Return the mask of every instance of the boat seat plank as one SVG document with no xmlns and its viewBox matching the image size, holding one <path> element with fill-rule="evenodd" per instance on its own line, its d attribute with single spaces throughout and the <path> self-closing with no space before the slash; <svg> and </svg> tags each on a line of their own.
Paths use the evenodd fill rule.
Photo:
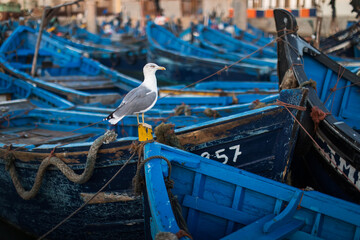
<svg viewBox="0 0 360 240">
<path fill-rule="evenodd" d="M 28 70 L 32 68 L 32 64 L 28 64 L 16 62 L 10 62 L 10 65 L 17 69 L 21 70 L 22 71 Z M 41 64 L 37 64 L 36 66 L 36 70 L 37 69 L 42 67 Z"/>
<path fill-rule="evenodd" d="M 78 81 L 102 81 L 106 80 L 110 81 L 110 78 L 107 77 L 103 75 L 90 76 L 84 75 L 70 75 L 72 76 L 67 75 L 65 76 L 43 76 L 39 78 L 45 81 L 52 82 L 53 82 Z"/>
<path fill-rule="evenodd" d="M 195 176 L 193 184 L 192 196 L 190 197 L 198 199 L 201 195 L 203 192 L 202 184 L 201 183 L 205 181 L 205 177 L 204 175 L 200 173 L 196 173 Z M 199 216 L 199 212 L 194 208 L 189 208 L 187 219 L 187 221 L 188 227 L 190 232 L 194 232 L 196 228 L 195 227 Z M 186 196 L 184 196 L 184 200 L 183 200 L 185 203 Z"/>
<path fill-rule="evenodd" d="M 34 55 L 34 49 L 28 49 L 22 48 L 24 49 L 17 49 L 15 54 L 17 56 L 25 56 Z M 45 50 L 41 49 L 39 49 L 38 55 L 41 56 L 52 56 L 52 53 L 49 52 Z"/>
<path fill-rule="evenodd" d="M 19 132 L 25 131 L 29 131 L 34 129 L 37 127 L 35 126 L 22 126 L 20 127 L 14 127 L 10 129 L 4 129 L 0 130 L 0 134 L 15 134 Z"/>
<path fill-rule="evenodd" d="M 113 88 L 116 86 L 110 81 L 102 81 L 96 82 L 80 81 L 82 82 L 77 82 L 65 83 L 61 82 L 57 84 L 59 84 L 66 87 L 72 88 L 77 90 L 81 90 L 100 89 Z"/>
<path fill-rule="evenodd" d="M 51 138 L 50 140 L 42 142 L 41 144 L 48 144 L 62 142 L 66 142 L 68 141 L 69 143 L 72 142 L 84 139 L 86 139 L 93 136 L 95 134 L 84 134 L 78 133 L 80 134 L 75 134 L 70 136 L 66 136 L 55 138 Z"/>
<path fill-rule="evenodd" d="M 274 229 L 270 232 L 266 233 L 263 230 L 263 226 L 268 222 L 273 220 L 276 215 L 272 214 L 269 214 L 254 222 L 232 233 L 221 239 L 222 240 L 246 239 L 255 239 L 259 240 L 272 239 L 282 239 L 292 234 L 296 231 L 300 229 L 304 224 L 304 222 L 296 219 L 292 219 L 288 220 L 285 224 L 281 225 Z"/>
<path fill-rule="evenodd" d="M 22 110 L 25 112 L 23 112 L 24 114 L 34 108 L 35 108 L 35 105 L 30 102 L 29 99 L 16 99 L 14 100 L 1 101 L 0 103 L 0 107 L 3 113 L 18 110 Z M 2 117 L 4 117 L 3 115 Z"/>
<path fill-rule="evenodd" d="M 0 138 L 2 138 L 4 143 L 13 143 L 15 142 L 19 144 L 33 144 L 35 145 L 40 144 L 63 143 L 69 143 L 77 141 L 86 139 L 94 135 L 90 133 L 86 134 L 68 132 L 64 132 L 38 128 L 34 126 L 29 126 L 27 127 L 22 127 L 16 128 L 10 132 L 11 131 L 6 131 L 0 132 Z"/>
<path fill-rule="evenodd" d="M 184 198 L 182 205 L 189 208 L 202 212 L 221 217 L 234 222 L 242 224 L 248 224 L 260 217 L 228 207 L 219 205 L 219 204 L 195 197 L 189 195 L 185 195 Z"/>
<path fill-rule="evenodd" d="M 244 194 L 244 189 L 242 187 L 238 186 L 236 186 L 236 187 L 232 203 L 232 209 L 236 210 L 238 209 L 242 198 Z M 235 226 L 235 222 L 231 221 L 228 221 L 227 225 L 226 232 L 227 235 L 233 232 L 234 226 Z"/>
</svg>

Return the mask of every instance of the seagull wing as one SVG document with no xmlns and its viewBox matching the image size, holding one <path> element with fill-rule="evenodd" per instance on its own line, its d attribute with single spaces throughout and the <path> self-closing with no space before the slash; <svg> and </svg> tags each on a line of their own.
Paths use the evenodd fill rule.
<svg viewBox="0 0 360 240">
<path fill-rule="evenodd" d="M 148 88 L 140 86 L 132 90 L 126 95 L 121 103 L 118 108 L 107 117 L 106 120 L 111 119 L 115 119 L 111 123 L 120 121 L 123 117 L 127 115 L 131 115 L 142 111 L 145 110 L 151 106 L 156 99 L 157 95 L 156 92 L 151 92 Z"/>
</svg>

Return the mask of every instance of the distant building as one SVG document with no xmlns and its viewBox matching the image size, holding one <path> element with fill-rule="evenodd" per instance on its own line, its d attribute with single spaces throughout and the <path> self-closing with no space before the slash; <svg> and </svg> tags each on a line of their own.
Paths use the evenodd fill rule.
<svg viewBox="0 0 360 240">
<path fill-rule="evenodd" d="M 197 13 L 209 14 L 213 11 L 215 11 L 219 14 L 226 14 L 228 10 L 236 0 L 158 0 L 160 7 L 164 9 L 164 14 L 168 16 L 183 17 L 199 14 Z M 96 0 L 96 4 L 99 10 L 100 15 L 105 13 L 114 14 L 122 11 L 127 13 L 132 17 L 140 17 L 140 3 L 143 2 L 145 15 L 156 15 L 156 11 L 155 7 L 157 0 Z M 247 8 L 263 10 L 278 8 L 294 9 L 309 8 L 315 8 L 315 4 L 321 4 L 324 0 L 242 0 L 247 3 Z M 35 8 L 33 7 L 47 5 L 52 6 L 67 2 L 69 2 L 64 0 L 1 0 L 1 3 L 15 2 L 21 4 L 23 8 L 28 9 Z M 352 8 L 350 4 L 350 0 L 336 0 L 337 16 L 349 16 L 354 17 L 357 15 L 351 12 Z M 331 16 L 331 8 L 329 5 L 330 0 L 325 0 L 321 7 L 324 16 Z M 88 0 L 84 0 L 81 4 L 81 10 L 84 10 L 84 3 Z M 76 7 L 73 5 L 74 12 Z"/>
<path fill-rule="evenodd" d="M 348 20 L 354 20 L 356 16 L 352 11 L 350 0 L 336 0 L 336 22 L 331 21 L 332 10 L 329 4 L 330 0 L 85 0 L 80 3 L 80 7 L 74 6 L 62 9 L 60 13 L 63 16 L 73 16 L 80 13 L 86 16 L 86 2 L 94 2 L 96 10 L 97 21 L 100 22 L 104 20 L 108 17 L 121 12 L 124 18 L 132 18 L 134 23 L 141 18 L 147 16 L 154 18 L 161 13 L 171 19 L 177 19 L 181 17 L 184 27 L 190 22 L 203 17 L 216 14 L 218 18 L 225 18 L 229 16 L 229 9 L 233 9 L 233 21 L 240 26 L 246 26 L 247 21 L 261 28 L 274 31 L 274 23 L 272 10 L 276 8 L 284 8 L 292 11 L 295 16 L 299 17 L 299 25 L 307 32 L 311 32 L 314 28 L 315 20 L 317 16 L 323 16 L 322 29 L 322 33 L 327 35 L 331 32 L 329 28 L 344 29 Z M 63 0 L 1 0 L 1 3 L 13 2 L 21 4 L 23 9 L 31 9 L 38 6 L 40 7 L 46 5 L 53 6 L 66 2 Z"/>
</svg>

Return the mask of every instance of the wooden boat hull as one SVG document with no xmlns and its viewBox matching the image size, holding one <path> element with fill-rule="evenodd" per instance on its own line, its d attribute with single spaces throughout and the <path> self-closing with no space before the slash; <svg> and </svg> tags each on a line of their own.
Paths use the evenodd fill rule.
<svg viewBox="0 0 360 240">
<path fill-rule="evenodd" d="M 147 197 L 147 210 L 145 214 L 148 228 L 146 232 L 150 238 L 155 239 L 166 232 L 188 239 L 190 234 L 193 239 L 303 239 L 355 239 L 359 237 L 360 219 L 360 206 L 313 191 L 305 191 L 249 173 L 245 171 L 229 167 L 186 152 L 156 143 L 148 143 L 145 147 L 145 159 L 152 158 L 145 166 L 146 189 L 143 194 Z M 171 170 L 166 162 L 164 158 L 171 162 Z"/>
<path fill-rule="evenodd" d="M 278 43 L 279 61 L 279 75 L 281 80 L 290 67 L 298 84 L 302 84 L 313 78 L 317 83 L 317 92 L 313 87 L 309 87 L 309 97 L 307 106 L 308 110 L 304 117 L 303 124 L 316 142 L 312 141 L 305 133 L 301 133 L 297 147 L 294 164 L 298 165 L 293 169 L 307 169 L 299 173 L 309 177 L 307 182 L 299 184 L 309 185 L 320 191 L 355 202 L 360 202 L 359 158 L 360 154 L 359 118 L 360 114 L 358 103 L 360 98 L 359 89 L 360 78 L 333 61 L 316 49 L 312 47 L 296 35 L 297 24 L 295 18 L 285 10 L 275 10 L 275 17 L 279 34 L 290 44 Z M 316 107 L 326 113 L 323 120 L 316 127 L 311 117 L 311 112 Z M 294 32 L 288 35 L 283 32 L 285 28 Z M 291 50 L 289 45 L 298 49 L 298 53 Z M 298 54 L 302 55 L 300 63 Z"/>
<path fill-rule="evenodd" d="M 1 193 L 3 197 L 0 201 L 1 207 L 1 217 L 7 221 L 21 228 L 21 230 L 39 236 L 45 233 L 83 204 L 87 199 L 100 189 L 103 184 L 123 165 L 116 162 L 110 166 L 97 166 L 90 181 L 83 185 L 77 184 L 71 182 L 56 170 L 51 170 L 47 171 L 39 195 L 31 200 L 24 200 L 20 198 L 16 191 L 10 191 L 6 188 L 1 188 Z M 143 223 L 142 200 L 131 195 L 131 180 L 135 173 L 137 164 L 133 163 L 124 169 L 118 180 L 113 182 L 111 189 L 102 192 L 93 204 L 90 204 L 82 211 L 48 237 L 52 239 L 120 239 L 141 239 L 143 236 Z M 17 172 L 26 189 L 30 189 L 39 164 L 27 163 L 17 164 Z M 4 186 L 14 186 L 8 173 L 2 166 L 0 183 Z M 74 169 L 78 169 L 75 164 L 73 163 Z"/>
<path fill-rule="evenodd" d="M 293 139 L 296 139 L 298 127 L 293 118 L 285 109 L 281 108 L 275 109 L 274 106 L 264 108 L 261 114 L 248 114 L 252 112 L 246 112 L 233 115 L 224 118 L 220 121 L 208 122 L 176 130 L 177 135 L 182 145 L 191 152 L 238 168 L 244 169 L 275 180 L 282 181 L 286 179 L 294 145 Z M 296 97 L 292 99 L 293 105 L 299 105 L 303 104 L 302 95 L 298 93 Z M 285 99 L 289 99 L 292 92 L 285 92 Z M 277 142 L 276 145 L 266 144 L 271 142 Z M 292 110 L 295 117 L 297 111 Z M 299 112 L 298 119 L 301 116 Z M 260 150 L 258 146 L 262 146 Z"/>
</svg>

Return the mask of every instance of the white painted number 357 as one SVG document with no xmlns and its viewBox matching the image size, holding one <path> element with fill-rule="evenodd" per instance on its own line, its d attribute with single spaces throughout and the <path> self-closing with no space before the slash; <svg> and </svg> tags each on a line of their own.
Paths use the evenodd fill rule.
<svg viewBox="0 0 360 240">
<path fill-rule="evenodd" d="M 232 161 L 235 162 L 237 161 L 238 155 L 239 157 L 242 153 L 240 150 L 240 145 L 235 145 L 230 147 L 229 146 L 229 150 L 233 150 L 234 152 L 233 158 L 232 156 L 231 156 L 228 156 L 223 153 L 225 150 L 225 148 L 217 150 L 215 153 L 215 157 L 220 160 L 223 160 L 222 164 L 227 164 L 229 159 L 229 157 L 231 158 L 232 157 Z M 211 156 L 209 152 L 204 152 L 200 155 L 203 157 L 210 159 Z"/>
</svg>

